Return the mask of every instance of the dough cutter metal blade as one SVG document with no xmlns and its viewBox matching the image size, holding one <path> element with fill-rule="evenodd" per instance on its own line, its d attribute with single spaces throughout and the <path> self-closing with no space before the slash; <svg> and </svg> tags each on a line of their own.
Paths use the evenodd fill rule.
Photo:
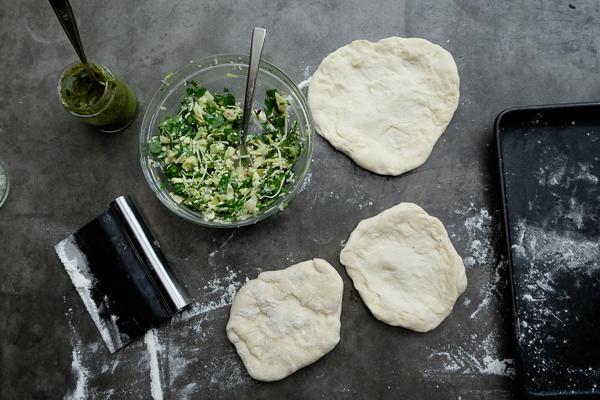
<svg viewBox="0 0 600 400">
<path fill-rule="evenodd" d="M 121 196 L 111 203 L 109 209 L 55 246 L 56 251 L 107 346 L 111 352 L 115 352 L 145 334 L 148 329 L 159 325 L 188 305 L 189 301 L 169 268 L 158 243 L 147 227 L 129 196 Z"/>
</svg>

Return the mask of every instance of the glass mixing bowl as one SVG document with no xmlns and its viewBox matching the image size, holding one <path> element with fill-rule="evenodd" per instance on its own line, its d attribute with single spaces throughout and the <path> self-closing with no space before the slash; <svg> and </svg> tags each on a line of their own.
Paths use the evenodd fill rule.
<svg viewBox="0 0 600 400">
<path fill-rule="evenodd" d="M 10 184 L 11 184 L 9 171 L 6 165 L 0 159 L 0 207 L 3 205 L 7 198 L 10 190 Z"/>
<path fill-rule="evenodd" d="M 212 93 L 223 93 L 223 88 L 228 88 L 230 93 L 234 95 L 243 109 L 243 105 L 248 67 L 248 56 L 236 54 L 221 54 L 207 57 L 190 63 L 176 72 L 165 81 L 152 98 L 145 112 L 141 128 L 139 144 L 141 165 L 146 180 L 160 201 L 170 210 L 186 220 L 205 226 L 222 228 L 243 226 L 253 224 L 266 218 L 277 212 L 295 196 L 307 174 L 312 156 L 315 131 L 311 112 L 305 98 L 295 83 L 283 72 L 273 65 L 265 61 L 261 61 L 254 99 L 255 109 L 264 108 L 265 89 L 275 89 L 284 93 L 290 104 L 288 111 L 290 118 L 290 124 L 297 119 L 299 135 L 305 146 L 294 169 L 296 177 L 295 182 L 287 184 L 287 192 L 268 208 L 257 213 L 232 222 L 205 221 L 203 214 L 177 204 L 169 194 L 172 189 L 161 169 L 158 159 L 152 156 L 149 149 L 150 140 L 159 134 L 158 126 L 166 116 L 176 114 L 186 94 L 186 81 L 194 81 Z"/>
</svg>

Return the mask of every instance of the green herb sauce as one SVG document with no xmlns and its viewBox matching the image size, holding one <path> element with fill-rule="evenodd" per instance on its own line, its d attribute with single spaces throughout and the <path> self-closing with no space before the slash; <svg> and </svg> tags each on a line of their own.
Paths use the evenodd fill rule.
<svg viewBox="0 0 600 400">
<path fill-rule="evenodd" d="M 59 98 L 65 109 L 81 120 L 106 132 L 112 132 L 120 130 L 127 126 L 133 120 L 137 108 L 137 104 L 135 95 L 129 86 L 105 67 L 96 63 L 89 63 L 95 75 L 100 81 L 105 83 L 103 91 L 95 90 L 85 69 L 81 63 L 75 63 L 64 71 L 59 82 Z"/>
</svg>

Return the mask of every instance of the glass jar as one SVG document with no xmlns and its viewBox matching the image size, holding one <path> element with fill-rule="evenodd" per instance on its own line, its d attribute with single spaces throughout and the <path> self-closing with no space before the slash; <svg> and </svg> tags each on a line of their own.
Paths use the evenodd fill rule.
<svg viewBox="0 0 600 400">
<path fill-rule="evenodd" d="M 98 80 L 105 83 L 103 93 L 90 93 L 91 81 L 84 67 L 81 62 L 75 62 L 67 67 L 61 74 L 58 84 L 58 95 L 61 103 L 68 112 L 79 119 L 89 124 L 97 127 L 102 132 L 117 132 L 127 127 L 135 117 L 137 106 L 135 95 L 129 86 L 102 64 L 91 62 L 89 64 Z"/>
</svg>

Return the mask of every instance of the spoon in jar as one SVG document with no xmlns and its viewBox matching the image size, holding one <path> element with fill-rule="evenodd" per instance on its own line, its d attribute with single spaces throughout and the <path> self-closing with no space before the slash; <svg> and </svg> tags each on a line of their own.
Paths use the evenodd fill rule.
<svg viewBox="0 0 600 400">
<path fill-rule="evenodd" d="M 101 97 L 105 89 L 105 83 L 98 80 L 88 62 L 84 50 L 81 40 L 74 13 L 69 0 L 49 0 L 50 3 L 59 21 L 80 59 L 90 80 L 90 85 L 87 91 L 88 101 L 91 105 L 92 104 Z"/>
<path fill-rule="evenodd" d="M 240 159 L 247 159 L 250 166 L 253 166 L 252 159 L 247 150 L 246 141 L 249 125 L 253 110 L 253 100 L 259 69 L 266 33 L 265 29 L 255 27 L 252 34 L 247 80 L 244 104 L 241 136 Z"/>
</svg>

